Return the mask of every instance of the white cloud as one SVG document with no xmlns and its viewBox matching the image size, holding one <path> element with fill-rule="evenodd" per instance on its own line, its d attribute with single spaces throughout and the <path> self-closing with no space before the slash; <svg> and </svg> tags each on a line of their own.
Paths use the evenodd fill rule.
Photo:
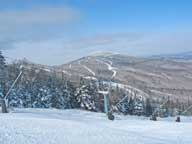
<svg viewBox="0 0 192 144">
<path fill-rule="evenodd" d="M 116 53 L 126 54 L 128 55 L 139 56 L 154 55 L 172 53 L 176 53 L 188 51 L 192 51 L 192 33 L 117 33 L 113 34 L 103 34 L 91 37 L 86 38 L 82 38 L 78 40 L 72 40 L 68 41 L 62 38 L 42 41 L 27 41 L 15 43 L 14 48 L 9 50 L 4 51 L 5 55 L 14 58 L 20 58 L 20 59 L 25 57 L 32 61 L 38 63 L 55 65 L 56 64 L 62 64 L 89 54 L 98 51 L 110 51 Z"/>
<path fill-rule="evenodd" d="M 6 25 L 11 26 L 20 26 L 33 25 L 46 24 L 44 25 L 51 24 L 61 24 L 69 22 L 75 20 L 79 18 L 79 13 L 74 9 L 67 7 L 35 7 L 37 8 L 13 10 L 8 10 L 0 11 L 0 27 L 6 27 Z"/>
<path fill-rule="evenodd" d="M 79 20 L 81 16 L 80 12 L 76 9 L 69 7 L 52 7 L 48 6 L 46 7 L 34 7 L 26 9 L 15 9 L 1 10 L 0 13 L 0 49 L 2 49 L 11 48 L 13 44 L 22 41 L 37 39 L 49 39 L 55 36 L 59 35 L 58 32 L 62 33 L 62 30 L 68 30 L 69 25 L 75 23 Z"/>
</svg>

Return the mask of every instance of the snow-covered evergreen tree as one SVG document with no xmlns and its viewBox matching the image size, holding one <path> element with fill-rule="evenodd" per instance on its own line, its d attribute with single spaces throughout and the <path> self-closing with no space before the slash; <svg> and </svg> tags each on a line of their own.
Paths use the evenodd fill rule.
<svg viewBox="0 0 192 144">
<path fill-rule="evenodd" d="M 83 82 L 82 81 L 79 89 L 78 87 L 75 93 L 75 95 L 77 99 L 77 101 L 81 108 L 84 109 L 92 111 L 96 111 L 96 108 L 94 100 L 95 93 L 93 88 L 91 84 L 87 85 Z"/>
<path fill-rule="evenodd" d="M 3 57 L 1 50 L 0 52 L 0 70 L 4 70 L 5 68 L 5 60 L 4 55 Z"/>
<path fill-rule="evenodd" d="M 21 86 L 19 87 L 16 88 L 18 89 L 13 89 L 10 95 L 9 96 L 9 105 L 13 107 L 25 107 L 23 105 L 25 93 L 26 91 L 25 92 Z"/>
<path fill-rule="evenodd" d="M 45 86 L 40 85 L 37 89 L 36 94 L 35 100 L 32 104 L 33 107 L 40 108 L 48 108 L 50 107 L 51 97 L 52 95 L 50 90 L 47 86 L 43 85 Z M 33 96 L 34 98 L 34 95 Z"/>
<path fill-rule="evenodd" d="M 134 110 L 134 101 L 132 97 L 130 97 L 128 107 L 129 105 L 128 113 L 132 115 Z"/>
<path fill-rule="evenodd" d="M 60 109 L 67 109 L 74 108 L 76 104 L 76 102 L 74 100 L 73 89 L 70 83 L 71 82 L 65 81 L 67 82 L 63 82 L 65 83 L 61 85 L 54 88 L 54 90 L 52 90 L 52 97 L 51 101 L 52 107 L 54 107 Z"/>
<path fill-rule="evenodd" d="M 134 100 L 134 105 L 133 114 L 138 115 L 143 115 L 144 111 L 144 102 L 142 96 L 138 96 L 140 97 L 135 97 Z"/>
<path fill-rule="evenodd" d="M 0 98 L 4 97 L 3 96 L 3 89 L 0 83 Z"/>
<path fill-rule="evenodd" d="M 0 50 L 0 97 L 3 97 L 4 94 L 3 94 L 5 90 L 5 84 L 6 86 L 5 82 L 7 78 L 6 71 L 5 59 Z"/>
<path fill-rule="evenodd" d="M 150 99 L 148 98 L 146 98 L 145 105 L 145 115 L 147 116 L 151 116 L 153 112 L 153 110 Z"/>
<path fill-rule="evenodd" d="M 67 81 L 63 84 L 65 85 L 61 87 L 62 93 L 62 95 L 64 99 L 63 103 L 63 105 L 64 103 L 63 108 L 68 109 L 72 108 L 76 108 L 77 104 L 77 101 L 74 96 L 74 89 L 72 85 L 69 81 Z"/>
<path fill-rule="evenodd" d="M 76 90 L 72 83 L 69 81 L 67 81 L 67 89 L 66 87 L 67 91 L 69 97 L 68 98 L 69 101 L 67 105 L 68 105 L 68 108 L 78 108 L 78 104 L 77 99 L 75 95 L 75 90 Z"/>
</svg>

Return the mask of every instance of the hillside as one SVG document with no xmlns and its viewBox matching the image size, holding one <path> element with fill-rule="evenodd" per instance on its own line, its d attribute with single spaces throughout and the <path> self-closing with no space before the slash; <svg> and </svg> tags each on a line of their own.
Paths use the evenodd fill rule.
<svg viewBox="0 0 192 144">
<path fill-rule="evenodd" d="M 9 66 L 10 78 L 14 79 L 16 73 L 19 73 L 18 66 L 23 65 L 23 76 L 11 95 L 9 100 L 13 102 L 12 106 L 23 107 L 32 107 L 47 108 L 51 107 L 58 108 L 77 108 L 77 102 L 76 93 L 81 86 L 82 88 L 81 80 L 86 81 L 89 85 L 93 82 L 96 84 L 91 89 L 96 92 L 88 94 L 97 102 L 99 111 L 104 109 L 102 107 L 103 103 L 102 100 L 97 91 L 107 86 L 110 90 L 109 101 L 110 105 L 116 106 L 125 96 L 128 96 L 127 104 L 131 97 L 133 98 L 141 98 L 145 106 L 146 104 L 146 99 L 149 98 L 153 109 L 160 106 L 163 102 L 169 101 L 166 107 L 172 108 L 172 112 L 176 107 L 179 111 L 183 111 L 192 104 L 192 72 L 191 74 L 192 66 L 192 62 L 188 60 L 175 59 L 158 57 L 154 57 L 142 58 L 129 56 L 125 55 L 105 53 L 91 55 L 59 66 L 48 66 L 37 64 L 24 60 L 15 63 Z M 62 94 L 63 99 L 60 100 Z M 66 106 L 66 104 L 70 104 L 70 106 Z M 97 88 L 93 88 L 96 86 L 97 84 Z M 66 85 L 67 80 L 68 84 Z"/>
<path fill-rule="evenodd" d="M 97 55 L 85 57 L 67 64 L 57 67 L 56 68 L 64 73 L 67 78 L 71 79 L 75 77 L 75 76 L 79 76 L 83 77 L 87 79 L 94 79 L 92 80 L 101 79 L 104 81 L 111 81 L 113 85 L 117 85 L 126 89 L 132 89 L 140 93 L 145 96 L 158 97 L 168 97 L 185 101 L 189 100 L 192 101 L 192 86 L 191 88 L 192 82 L 192 62 L 187 60 L 174 59 L 158 57 L 154 58 L 140 58 L 132 57 L 124 55 L 119 55 L 108 54 L 104 55 Z"/>
</svg>

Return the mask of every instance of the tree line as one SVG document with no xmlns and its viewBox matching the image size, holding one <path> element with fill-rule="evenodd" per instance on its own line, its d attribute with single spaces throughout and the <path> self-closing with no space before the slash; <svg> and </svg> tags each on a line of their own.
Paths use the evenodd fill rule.
<svg viewBox="0 0 192 144">
<path fill-rule="evenodd" d="M 51 73 L 37 68 L 33 68 L 31 69 L 26 69 L 24 73 L 19 81 L 13 89 L 8 98 L 8 102 L 10 107 L 37 108 L 49 108 L 66 109 L 79 108 L 91 111 L 104 111 L 103 97 L 98 91 L 106 88 L 106 86 L 109 91 L 108 100 L 108 106 L 112 112 L 113 111 L 125 114 L 136 115 L 142 115 L 149 116 L 157 110 L 160 116 L 164 116 L 175 115 L 180 113 L 185 109 L 185 105 L 178 101 L 175 102 L 168 97 L 160 100 L 156 100 L 151 97 L 146 98 L 139 95 L 133 90 L 132 93 L 127 93 L 124 89 L 117 87 L 112 87 L 101 80 L 95 81 L 82 78 L 75 83 L 62 76 L 62 78 L 58 78 L 55 73 Z M 0 81 L 1 79 L 0 88 L 0 97 L 3 97 L 7 91 L 10 87 L 19 72 L 19 64 L 15 63 L 6 66 L 5 59 L 0 51 Z M 166 102 L 162 107 L 161 104 L 165 102 Z"/>
</svg>

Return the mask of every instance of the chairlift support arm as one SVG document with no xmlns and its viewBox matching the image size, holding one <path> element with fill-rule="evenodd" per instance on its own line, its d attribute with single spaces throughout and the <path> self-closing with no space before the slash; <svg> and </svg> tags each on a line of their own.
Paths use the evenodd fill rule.
<svg viewBox="0 0 192 144">
<path fill-rule="evenodd" d="M 10 93 L 13 88 L 17 82 L 18 80 L 21 76 L 23 72 L 21 71 L 11 86 L 9 90 L 6 94 L 4 98 L 4 100 L 6 100 Z"/>
<path fill-rule="evenodd" d="M 186 112 L 192 108 L 192 105 L 190 106 L 185 110 L 182 112 L 182 114 Z"/>
</svg>

